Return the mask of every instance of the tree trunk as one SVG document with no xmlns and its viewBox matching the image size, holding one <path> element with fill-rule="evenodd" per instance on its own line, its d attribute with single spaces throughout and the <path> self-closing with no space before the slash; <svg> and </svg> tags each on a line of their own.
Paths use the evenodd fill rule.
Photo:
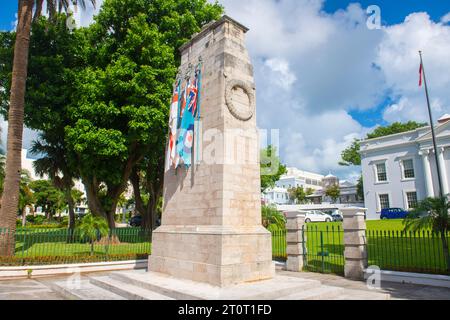
<svg viewBox="0 0 450 320">
<path fill-rule="evenodd" d="M 73 230 L 75 227 L 75 219 L 74 202 L 72 197 L 71 188 L 67 188 L 63 191 L 65 192 L 65 197 L 68 204 L 68 210 L 69 218 L 68 229 L 69 229 Z"/>
<path fill-rule="evenodd" d="M 25 227 L 26 223 L 26 210 L 27 206 L 25 206 L 22 211 L 22 227 Z"/>
<path fill-rule="evenodd" d="M 9 229 L 8 237 L 0 236 L 0 255 L 13 256 L 15 249 L 15 240 L 16 220 L 18 208 L 19 191 L 21 164 L 21 156 L 23 132 L 24 109 L 29 50 L 30 36 L 34 0 L 19 0 L 18 15 L 18 23 L 16 33 L 10 100 L 8 119 L 7 151 L 4 184 L 2 200 L 2 205 L 0 211 L 0 227 Z"/>
<path fill-rule="evenodd" d="M 88 206 L 91 213 L 94 216 L 107 218 L 107 214 L 106 213 L 102 207 L 98 198 L 98 192 L 97 194 L 98 185 L 86 177 L 83 177 L 82 180 L 86 190 L 86 194 Z"/>
</svg>

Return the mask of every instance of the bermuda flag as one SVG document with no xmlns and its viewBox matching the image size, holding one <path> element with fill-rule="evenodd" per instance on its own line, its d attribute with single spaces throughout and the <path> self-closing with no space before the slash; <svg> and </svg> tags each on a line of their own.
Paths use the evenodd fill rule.
<svg viewBox="0 0 450 320">
<path fill-rule="evenodd" d="M 423 65 L 421 61 L 419 72 L 420 79 L 419 80 L 419 87 L 423 86 L 422 85 L 423 71 Z"/>
<path fill-rule="evenodd" d="M 170 111 L 169 127 L 170 129 L 169 152 L 169 165 L 173 165 L 176 155 L 176 150 L 175 146 L 177 137 L 176 138 L 177 133 L 178 123 L 179 101 L 179 85 L 178 83 L 173 93 L 171 106 Z"/>
</svg>

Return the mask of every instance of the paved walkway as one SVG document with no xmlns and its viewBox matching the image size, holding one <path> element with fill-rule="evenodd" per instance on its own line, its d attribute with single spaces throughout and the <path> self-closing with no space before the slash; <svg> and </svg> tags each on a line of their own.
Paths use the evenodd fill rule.
<svg viewBox="0 0 450 320">
<path fill-rule="evenodd" d="M 119 281 L 121 277 L 136 277 L 136 285 L 145 278 L 145 270 L 138 270 L 126 273 L 116 272 L 89 274 L 84 275 L 78 278 L 70 277 L 47 278 L 33 279 L 0 281 L 0 300 L 62 300 L 66 299 L 87 300 L 141 300 L 145 299 L 152 300 L 172 299 L 155 291 L 151 284 L 135 286 L 133 284 Z M 390 295 L 390 299 L 433 300 L 450 300 L 450 289 L 407 284 L 389 283 L 381 283 L 381 290 L 369 290 L 364 282 L 351 281 L 338 276 L 313 273 L 296 273 L 277 270 L 277 278 L 294 277 L 303 282 L 304 290 L 300 290 L 280 296 L 279 299 L 316 299 L 339 300 L 356 300 L 379 299 Z M 311 288 L 307 289 L 305 285 L 318 283 L 324 289 Z M 318 291 L 316 296 L 309 295 L 307 290 Z"/>
<path fill-rule="evenodd" d="M 293 277 L 300 277 L 303 279 L 319 280 L 324 285 L 349 289 L 367 291 L 390 294 L 392 300 L 450 300 L 450 289 L 446 288 L 435 287 L 419 285 L 387 282 L 381 282 L 381 290 L 369 290 L 365 282 L 352 281 L 339 276 L 316 273 L 310 273 L 306 272 L 302 273 L 297 273 L 277 270 L 277 273 L 281 275 L 287 275 Z"/>
</svg>

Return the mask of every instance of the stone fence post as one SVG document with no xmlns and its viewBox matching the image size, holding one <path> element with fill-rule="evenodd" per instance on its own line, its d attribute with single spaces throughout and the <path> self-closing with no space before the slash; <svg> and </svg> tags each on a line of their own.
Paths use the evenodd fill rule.
<svg viewBox="0 0 450 320">
<path fill-rule="evenodd" d="M 294 212 L 287 212 L 286 215 L 287 220 L 286 224 L 287 236 L 286 234 L 287 246 L 287 271 L 300 272 L 302 271 L 304 263 L 304 257 L 306 245 L 306 234 L 303 234 L 303 230 L 302 230 L 305 225 L 305 221 L 306 213 L 301 211 Z"/>
<path fill-rule="evenodd" d="M 344 272 L 346 278 L 354 280 L 364 280 L 364 269 L 367 268 L 366 228 L 365 215 L 367 209 L 364 208 L 351 207 L 340 209 L 343 213 L 344 244 L 345 248 L 344 254 L 345 260 Z"/>
</svg>

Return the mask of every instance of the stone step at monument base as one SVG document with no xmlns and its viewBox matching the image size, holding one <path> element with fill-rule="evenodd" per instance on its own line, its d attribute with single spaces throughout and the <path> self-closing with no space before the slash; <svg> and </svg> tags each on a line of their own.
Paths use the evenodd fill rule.
<svg viewBox="0 0 450 320">
<path fill-rule="evenodd" d="M 174 300 L 173 298 L 163 295 L 157 292 L 152 291 L 123 281 L 117 280 L 109 276 L 94 276 L 89 279 L 91 284 L 109 291 L 124 298 L 128 300 Z"/>
<path fill-rule="evenodd" d="M 187 280 L 178 279 L 162 274 L 152 272 L 144 273 L 140 273 L 134 272 L 118 272 L 112 273 L 108 276 L 119 286 L 117 282 L 125 283 L 167 296 L 179 300 L 274 300 L 296 292 L 308 291 L 321 285 L 320 281 L 314 280 L 307 280 L 293 277 L 277 276 L 273 279 L 255 282 L 241 284 L 224 288 L 217 287 L 204 283 L 200 283 Z"/>
<path fill-rule="evenodd" d="M 280 274 L 269 280 L 241 284 L 223 288 L 213 286 L 209 284 L 174 278 L 163 274 L 148 272 L 144 270 L 136 270 L 132 271 L 125 271 L 89 274 L 76 279 L 71 278 L 48 280 L 39 280 L 43 285 L 66 299 L 73 300 L 211 300 L 387 300 L 391 298 L 388 294 L 365 290 L 352 289 L 345 287 L 329 285 L 324 285 L 318 280 L 308 279 Z"/>
<path fill-rule="evenodd" d="M 127 300 L 122 296 L 118 295 L 113 292 L 100 287 L 93 284 L 87 279 L 81 279 L 79 282 L 63 280 L 51 281 L 40 281 L 44 284 L 54 292 L 58 293 L 66 299 L 71 300 Z"/>
</svg>

